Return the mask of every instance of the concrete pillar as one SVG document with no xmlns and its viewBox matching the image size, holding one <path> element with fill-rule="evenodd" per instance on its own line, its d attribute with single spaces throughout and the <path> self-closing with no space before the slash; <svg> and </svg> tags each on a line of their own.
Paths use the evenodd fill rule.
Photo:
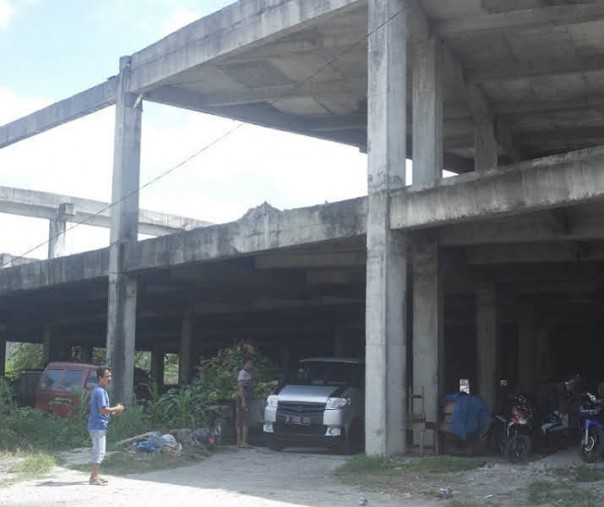
<svg viewBox="0 0 604 507">
<path fill-rule="evenodd" d="M 150 374 L 152 379 L 160 390 L 163 386 L 164 370 L 164 353 L 162 347 L 154 347 L 151 352 L 151 370 Z"/>
<path fill-rule="evenodd" d="M 413 382 L 414 392 L 419 392 L 423 388 L 425 397 L 424 402 L 427 419 L 431 421 L 438 421 L 439 402 L 444 386 L 444 366 L 443 362 L 444 350 L 444 311 L 442 283 L 442 278 L 439 272 L 439 263 L 438 246 L 435 238 L 422 236 L 418 236 L 413 243 Z"/>
<path fill-rule="evenodd" d="M 527 304 L 523 304 L 520 308 L 520 313 L 518 331 L 518 350 L 519 354 L 518 361 L 519 370 L 518 380 L 521 390 L 528 393 L 537 394 L 537 358 L 536 329 L 534 309 L 534 304 L 530 302 Z"/>
<path fill-rule="evenodd" d="M 479 282 L 477 289 L 476 307 L 476 322 L 478 369 L 478 387 L 479 393 L 492 410 L 496 409 L 498 370 L 499 336 L 499 329 L 496 292 L 496 282 Z"/>
<path fill-rule="evenodd" d="M 543 319 L 538 322 L 536 326 L 537 368 L 537 382 L 540 384 L 547 381 L 551 381 L 554 370 L 554 366 L 552 346 L 550 338 L 550 328 L 551 324 L 548 319 Z"/>
<path fill-rule="evenodd" d="M 442 59 L 440 42 L 434 38 L 428 40 L 415 42 L 413 46 L 412 75 L 413 81 L 413 184 L 432 183 L 442 177 L 443 159 L 442 137 L 443 123 L 442 110 L 443 108 L 441 66 Z"/>
<path fill-rule="evenodd" d="M 66 218 L 75 215 L 73 203 L 61 203 L 56 217 L 50 220 L 48 250 L 48 258 L 55 258 L 64 255 L 66 250 Z"/>
<path fill-rule="evenodd" d="M 366 329 L 366 452 L 370 455 L 391 455 L 404 452 L 406 352 L 405 328 L 406 268 L 406 241 L 402 235 L 389 231 L 389 211 L 390 191 L 405 186 L 406 138 L 406 90 L 407 20 L 405 0 L 369 0 L 368 115 L 368 199 L 367 244 Z"/>
<path fill-rule="evenodd" d="M 107 326 L 107 360 L 113 371 L 113 402 L 122 402 L 129 403 L 133 396 L 135 337 L 137 286 L 137 279 L 124 272 L 124 263 L 128 247 L 137 242 L 139 201 L 140 153 L 142 104 L 142 100 L 134 94 L 128 92 L 130 77 L 130 57 L 122 57 L 120 61 L 120 70 L 116 100 L 116 115 L 112 193 L 111 224 L 110 232 L 108 305 Z"/>
<path fill-rule="evenodd" d="M 192 341 L 193 325 L 193 315 L 191 309 L 187 309 L 184 314 L 182 319 L 180 340 L 179 359 L 179 383 L 189 383 L 191 375 L 191 371 L 193 366 Z"/>
<path fill-rule="evenodd" d="M 2 336 L 0 336 L 0 377 L 3 377 L 5 373 L 6 369 L 6 357 L 7 341 L 6 337 Z"/>
<path fill-rule="evenodd" d="M 57 335 L 53 336 L 51 324 L 45 323 L 42 330 L 43 346 L 43 357 L 44 365 L 50 361 L 54 361 L 69 360 L 69 355 L 65 338 L 63 336 Z"/>
<path fill-rule="evenodd" d="M 495 133 L 495 125 L 492 116 L 485 114 L 480 114 L 475 117 L 475 131 L 474 136 L 475 144 L 474 148 L 475 152 L 475 171 L 485 171 L 491 169 L 496 169 L 498 164 L 498 145 Z"/>
</svg>

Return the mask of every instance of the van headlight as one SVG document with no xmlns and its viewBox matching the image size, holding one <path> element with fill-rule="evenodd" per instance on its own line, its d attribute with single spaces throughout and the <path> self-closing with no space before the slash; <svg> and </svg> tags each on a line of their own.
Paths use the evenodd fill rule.
<svg viewBox="0 0 604 507">
<path fill-rule="evenodd" d="M 274 408 L 276 408 L 278 405 L 278 395 L 269 395 L 267 398 L 267 407 Z"/>
<path fill-rule="evenodd" d="M 351 403 L 351 399 L 346 397 L 347 398 L 339 397 L 334 397 L 332 398 L 328 398 L 327 402 L 326 403 L 326 409 L 339 409 L 344 408 L 350 405 Z"/>
</svg>

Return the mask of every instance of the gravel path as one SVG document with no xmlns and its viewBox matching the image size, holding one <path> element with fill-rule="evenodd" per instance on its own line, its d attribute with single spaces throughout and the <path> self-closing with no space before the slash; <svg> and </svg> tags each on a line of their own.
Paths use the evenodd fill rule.
<svg viewBox="0 0 604 507">
<path fill-rule="evenodd" d="M 426 507 L 443 506 L 450 502 L 429 498 L 443 486 L 452 487 L 453 499 L 473 505 L 488 505 L 488 499 L 503 507 L 526 505 L 526 486 L 534 480 L 565 481 L 569 473 L 560 474 L 560 470 L 571 470 L 583 465 L 575 449 L 569 449 L 524 465 L 512 465 L 501 459 L 490 460 L 488 466 L 443 478 L 435 478 L 424 475 L 410 476 L 405 480 L 389 484 L 385 492 L 365 491 L 361 488 L 342 484 L 332 474 L 348 458 L 325 452 L 307 452 L 300 450 L 274 452 L 262 447 L 245 450 L 227 447 L 203 462 L 191 466 L 124 477 L 108 476 L 110 482 L 107 487 L 88 486 L 88 473 L 57 467 L 49 477 L 0 488 L 0 507 L 105 507 L 109 506 L 150 507 L 174 507 L 200 505 L 215 507 L 322 507 L 366 505 L 370 507 Z M 89 450 L 84 449 L 79 452 L 71 452 L 68 456 L 70 462 L 75 464 L 88 462 Z M 604 480 L 586 485 L 597 494 L 597 506 L 604 502 Z M 593 466 L 604 471 L 604 462 Z"/>
<path fill-rule="evenodd" d="M 357 488 L 340 484 L 331 473 L 348 458 L 327 453 L 311 453 L 296 451 L 273 452 L 263 448 L 244 450 L 232 448 L 216 454 L 203 462 L 192 466 L 125 477 L 109 477 L 110 483 L 105 487 L 87 485 L 88 474 L 58 467 L 48 478 L 24 482 L 0 489 L 0 507 L 48 507 L 52 506 L 71 507 L 100 507 L 115 506 L 174 507 L 198 505 L 217 507 L 271 507 L 304 506 L 312 507 L 357 506 L 363 503 L 362 498 L 366 498 L 368 507 L 392 507 L 397 506 L 428 507 L 438 504 L 408 497 L 392 496 L 384 493 L 363 491 Z M 87 460 L 87 451 L 79 459 Z"/>
</svg>

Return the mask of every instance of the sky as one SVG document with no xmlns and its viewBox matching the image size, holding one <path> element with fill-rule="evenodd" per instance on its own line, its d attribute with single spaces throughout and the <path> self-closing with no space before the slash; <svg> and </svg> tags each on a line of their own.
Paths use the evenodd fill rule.
<svg viewBox="0 0 604 507">
<path fill-rule="evenodd" d="M 229 135 L 193 159 L 141 191 L 140 207 L 220 223 L 238 219 L 249 209 L 266 202 L 279 209 L 288 209 L 341 200 L 367 194 L 367 157 L 351 147 L 248 125 L 235 129 L 238 123 L 221 118 L 145 102 L 142 122 L 141 185 L 175 166 L 225 133 Z M 136 52 L 183 26 L 230 4 L 233 0 L 0 0 L 0 126 L 100 83 L 118 73 L 119 57 Z M 111 194 L 114 123 L 114 106 L 0 150 L 0 185 L 62 194 L 109 202 Z M 47 255 L 48 221 L 0 213 L 0 252 L 44 259 Z M 67 254 L 108 246 L 109 230 L 68 224 Z"/>
</svg>

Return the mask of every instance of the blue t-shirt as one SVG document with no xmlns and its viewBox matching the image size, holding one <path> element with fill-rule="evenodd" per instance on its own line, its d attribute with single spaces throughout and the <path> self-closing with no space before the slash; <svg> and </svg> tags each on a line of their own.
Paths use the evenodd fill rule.
<svg viewBox="0 0 604 507">
<path fill-rule="evenodd" d="M 104 407 L 109 407 L 109 399 L 107 391 L 101 386 L 97 384 L 92 393 L 91 398 L 90 413 L 88 421 L 88 430 L 103 430 L 107 429 L 110 417 L 109 414 L 101 414 L 100 409 Z"/>
</svg>

